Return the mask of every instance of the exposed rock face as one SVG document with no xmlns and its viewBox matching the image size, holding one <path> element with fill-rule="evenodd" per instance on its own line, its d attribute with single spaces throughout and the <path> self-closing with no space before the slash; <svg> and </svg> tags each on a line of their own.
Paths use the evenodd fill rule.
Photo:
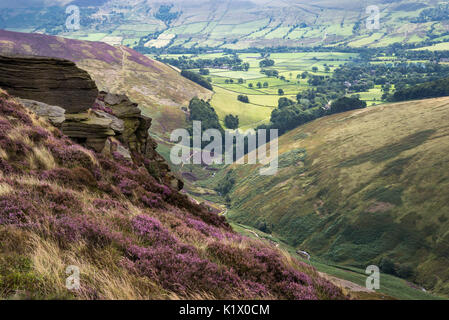
<svg viewBox="0 0 449 320">
<path fill-rule="evenodd" d="M 184 182 L 174 176 L 164 158 L 156 152 L 157 144 L 149 135 L 152 119 L 144 116 L 136 103 L 130 101 L 126 95 L 118 95 L 99 91 L 88 73 L 76 67 L 74 63 L 66 60 L 36 57 L 10 57 L 0 56 L 0 87 L 6 89 L 10 94 L 20 97 L 24 105 L 32 110 L 37 114 L 46 118 L 56 126 L 60 128 L 63 133 L 75 141 L 100 153 L 110 155 L 118 153 L 147 169 L 152 175 L 173 188 L 181 190 Z"/>
<path fill-rule="evenodd" d="M 66 111 L 65 109 L 58 106 L 53 106 L 37 101 L 24 99 L 20 99 L 21 103 L 25 106 L 30 109 L 39 116 L 46 118 L 54 125 L 58 127 L 62 125 L 66 119 L 65 115 Z"/>
<path fill-rule="evenodd" d="M 78 68 L 73 62 L 61 59 L 42 57 L 34 57 L 0 56 L 0 87 L 6 90 L 12 95 L 25 99 L 38 101 L 55 106 L 59 106 L 65 109 L 67 113 L 76 113 L 88 110 L 93 104 L 98 94 L 98 90 L 95 83 L 87 72 Z"/>
<path fill-rule="evenodd" d="M 100 93 L 95 105 L 101 109 L 112 111 L 114 116 L 106 115 L 109 117 L 116 117 L 123 121 L 122 131 L 117 133 L 116 138 L 120 142 L 129 150 L 134 161 L 141 162 L 153 175 L 157 176 L 166 184 L 170 185 L 174 188 L 180 190 L 183 188 L 183 182 L 172 174 L 170 169 L 164 158 L 156 152 L 157 144 L 150 136 L 148 132 L 151 126 L 152 119 L 147 117 L 143 116 L 137 104 L 130 101 L 126 95 L 120 95 L 103 92 Z M 125 156 L 119 145 L 113 152 L 118 152 Z"/>
</svg>

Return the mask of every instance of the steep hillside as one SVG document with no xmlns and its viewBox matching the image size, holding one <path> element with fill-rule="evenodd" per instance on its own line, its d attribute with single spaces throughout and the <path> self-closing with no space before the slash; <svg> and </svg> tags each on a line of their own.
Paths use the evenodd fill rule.
<svg viewBox="0 0 449 320">
<path fill-rule="evenodd" d="M 233 232 L 224 219 L 195 204 L 191 200 L 165 185 L 160 184 L 143 168 L 137 166 L 116 153 L 111 158 L 88 150 L 75 144 L 50 124 L 26 110 L 17 100 L 0 90 L 0 298 L 143 299 L 243 299 L 271 298 L 284 299 L 346 299 L 339 289 L 323 278 L 311 267 L 294 259 L 270 245 L 243 237 Z M 68 266 L 78 267 L 80 271 L 80 289 L 70 292 L 65 286 Z"/>
<path fill-rule="evenodd" d="M 140 105 L 144 113 L 154 119 L 153 129 L 155 133 L 162 134 L 171 132 L 175 128 L 184 127 L 185 115 L 181 108 L 186 105 L 195 96 L 206 98 L 211 97 L 211 92 L 181 76 L 178 72 L 167 66 L 144 56 L 126 47 L 115 47 L 99 42 L 81 41 L 37 34 L 25 34 L 0 30 L 0 54 L 10 54 L 33 55 L 61 58 L 75 62 L 80 68 L 88 72 L 96 83 L 100 90 L 118 94 L 125 94 L 132 100 Z"/>
<path fill-rule="evenodd" d="M 256 167 L 249 165 L 235 165 L 217 174 L 211 187 L 227 185 L 232 205 L 228 215 L 232 221 L 253 226 L 265 232 L 272 233 L 297 248 L 337 263 L 356 266 L 364 268 L 370 264 L 380 265 L 384 271 L 415 281 L 427 288 L 448 295 L 449 223 L 449 98 L 433 99 L 373 107 L 322 118 L 290 132 L 279 139 L 279 173 L 271 177 L 261 177 Z"/>
</svg>

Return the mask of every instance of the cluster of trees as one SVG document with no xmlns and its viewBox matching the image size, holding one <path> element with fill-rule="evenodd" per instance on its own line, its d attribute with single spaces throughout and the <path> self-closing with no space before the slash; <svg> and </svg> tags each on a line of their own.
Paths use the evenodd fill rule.
<svg viewBox="0 0 449 320">
<path fill-rule="evenodd" d="M 181 73 L 182 76 L 202 86 L 207 89 L 212 90 L 213 90 L 213 86 L 212 85 L 209 81 L 199 74 L 192 71 L 184 70 Z"/>
<path fill-rule="evenodd" d="M 257 88 L 261 89 L 263 86 L 263 88 L 267 88 L 269 87 L 269 83 L 268 82 L 264 82 L 263 85 L 261 82 L 257 82 L 256 84 Z M 248 84 L 249 88 L 253 88 L 254 86 L 254 84 L 252 83 L 250 83 Z"/>
<path fill-rule="evenodd" d="M 249 67 L 250 67 L 249 63 L 245 63 L 236 55 L 231 56 L 226 56 L 217 58 L 209 59 L 193 59 L 186 56 L 181 56 L 177 58 L 165 58 L 157 57 L 157 61 L 158 60 L 162 62 L 176 67 L 180 69 L 195 69 L 218 68 L 227 68 L 231 69 L 235 71 L 248 71 Z"/>
<path fill-rule="evenodd" d="M 265 59 L 261 61 L 260 60 L 259 64 L 261 68 L 263 68 L 270 67 L 275 65 L 275 61 L 270 59 Z"/>
<path fill-rule="evenodd" d="M 449 96 L 449 78 L 445 78 L 434 81 L 429 82 L 407 87 L 397 89 L 393 94 L 390 94 L 385 98 L 389 101 L 402 101 L 420 99 L 432 98 L 445 96 Z"/>
<path fill-rule="evenodd" d="M 284 97 L 279 99 L 278 106 L 271 114 L 270 124 L 261 126 L 258 128 L 273 129 L 278 129 L 280 134 L 282 134 L 299 126 L 324 116 L 328 115 L 367 107 L 366 102 L 362 101 L 358 98 L 354 97 L 343 97 L 336 100 L 332 103 L 329 109 L 327 109 L 320 107 L 315 107 L 307 109 L 306 107 L 290 99 Z"/>
<path fill-rule="evenodd" d="M 250 102 L 248 96 L 246 95 L 238 95 L 237 100 L 242 102 L 244 103 L 248 103 Z"/>
<path fill-rule="evenodd" d="M 263 69 L 262 68 L 261 73 L 266 75 L 268 77 L 277 77 L 279 76 L 279 72 L 277 70 Z"/>
<path fill-rule="evenodd" d="M 422 23 L 434 21 L 444 21 L 448 20 L 449 12 L 449 4 L 445 3 L 444 4 L 440 4 L 436 7 L 434 8 L 430 8 L 422 10 L 417 18 L 413 19 L 412 22 L 417 23 Z"/>
<path fill-rule="evenodd" d="M 216 129 L 220 131 L 224 136 L 224 131 L 219 121 L 219 118 L 214 108 L 210 104 L 210 103 L 196 97 L 190 101 L 189 106 L 190 115 L 189 120 L 192 121 L 201 121 L 202 125 L 202 132 L 208 129 Z M 189 129 L 191 136 L 193 136 L 193 128 L 192 125 Z"/>
<path fill-rule="evenodd" d="M 326 111 L 326 114 L 334 114 L 348 111 L 358 109 L 362 109 L 367 107 L 367 105 L 365 101 L 363 101 L 356 97 L 343 97 L 338 99 L 331 103 L 330 108 L 330 109 Z"/>
<path fill-rule="evenodd" d="M 174 20 L 178 18 L 180 16 L 181 12 L 171 12 L 172 7 L 173 9 L 173 4 L 169 4 L 171 5 L 161 5 L 158 11 L 155 15 L 156 18 L 164 22 L 168 25 Z"/>
<path fill-rule="evenodd" d="M 352 84 L 351 90 L 358 92 L 367 90 L 375 85 L 382 85 L 386 83 L 394 84 L 396 86 L 416 84 L 436 80 L 445 77 L 449 77 L 449 66 L 437 63 L 411 63 L 405 62 L 378 64 L 365 63 L 361 64 L 352 64 L 343 66 L 335 70 L 333 78 L 337 81 L 344 82 L 348 82 Z"/>
<path fill-rule="evenodd" d="M 352 63 L 340 66 L 335 70 L 332 76 L 320 76 L 301 73 L 301 77 L 308 77 L 308 84 L 314 88 L 298 93 L 298 102 L 310 108 L 321 106 L 325 106 L 329 100 L 333 100 L 345 95 L 368 91 L 378 85 L 382 86 L 384 94 L 382 100 L 393 99 L 390 90 L 394 87 L 399 92 L 396 99 L 403 99 L 399 97 L 404 94 L 405 90 L 410 87 L 418 84 L 439 80 L 437 79 L 449 78 L 449 66 L 438 63 L 410 63 L 405 62 L 375 64 L 373 63 Z M 439 94 L 437 95 L 441 95 L 442 86 L 438 86 Z"/>
<path fill-rule="evenodd" d="M 388 274 L 394 275 L 404 279 L 408 279 L 414 276 L 414 272 L 413 268 L 409 265 L 405 264 L 398 264 L 387 258 L 382 258 L 379 264 L 380 270 L 385 273 Z"/>
<path fill-rule="evenodd" d="M 205 76 L 206 76 L 210 74 L 210 70 L 208 69 L 202 68 L 199 70 L 199 74 Z"/>
<path fill-rule="evenodd" d="M 224 121 L 225 126 L 229 129 L 238 129 L 239 125 L 239 117 L 231 114 L 227 115 L 226 114 Z"/>
<path fill-rule="evenodd" d="M 233 84 L 235 82 L 234 79 L 226 79 L 225 82 L 227 84 Z M 245 82 L 243 78 L 240 78 L 237 80 L 238 84 L 243 84 Z"/>
</svg>

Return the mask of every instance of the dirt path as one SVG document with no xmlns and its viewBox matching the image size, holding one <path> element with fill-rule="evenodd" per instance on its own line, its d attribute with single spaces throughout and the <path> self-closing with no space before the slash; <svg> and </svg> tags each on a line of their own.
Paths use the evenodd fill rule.
<svg viewBox="0 0 449 320">
<path fill-rule="evenodd" d="M 359 285 L 350 281 L 338 278 L 335 277 L 327 274 L 326 273 L 318 272 L 320 276 L 326 279 L 331 282 L 335 285 L 341 288 L 346 291 L 357 292 L 375 293 L 375 291 Z"/>
</svg>

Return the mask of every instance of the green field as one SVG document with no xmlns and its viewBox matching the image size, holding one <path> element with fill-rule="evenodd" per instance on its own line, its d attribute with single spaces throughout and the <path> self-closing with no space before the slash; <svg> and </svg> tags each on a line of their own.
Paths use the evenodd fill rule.
<svg viewBox="0 0 449 320">
<path fill-rule="evenodd" d="M 245 53 L 239 54 L 239 58 L 250 65 L 249 71 L 234 71 L 227 69 L 209 69 L 210 73 L 207 77 L 211 79 L 214 87 L 214 93 L 211 103 L 222 121 L 227 114 L 239 115 L 241 129 L 253 128 L 264 123 L 268 123 L 273 108 L 277 107 L 279 98 L 284 96 L 296 102 L 296 95 L 301 92 L 312 88 L 308 83 L 308 78 L 298 80 L 297 75 L 307 72 L 311 75 L 331 76 L 333 71 L 339 66 L 350 62 L 359 55 L 352 53 L 330 52 L 298 52 L 296 53 L 272 53 L 269 58 L 275 61 L 275 65 L 267 69 L 279 71 L 279 77 L 268 77 L 262 73 L 259 64 L 262 59 L 260 53 Z M 370 104 L 379 104 L 382 94 L 379 87 L 366 92 L 360 93 L 361 98 Z M 185 54 L 191 59 L 212 59 L 226 56 L 226 53 L 209 53 L 197 55 Z M 237 100 L 237 95 L 247 95 L 250 103 L 246 104 Z M 180 58 L 181 54 L 165 54 L 160 58 Z M 284 91 L 284 95 L 279 95 L 280 88 Z M 311 71 L 315 67 L 319 69 L 315 72 Z M 239 79 L 243 79 L 243 83 L 239 83 Z M 330 68 L 328 72 L 325 71 L 326 67 Z"/>
</svg>

